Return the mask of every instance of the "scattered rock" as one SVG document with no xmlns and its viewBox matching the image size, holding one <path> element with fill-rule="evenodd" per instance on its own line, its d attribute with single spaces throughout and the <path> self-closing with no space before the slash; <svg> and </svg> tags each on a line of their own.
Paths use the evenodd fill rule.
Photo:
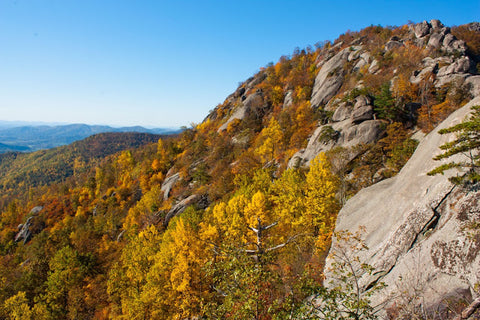
<svg viewBox="0 0 480 320">
<path fill-rule="evenodd" d="M 351 116 L 354 123 L 358 123 L 366 120 L 370 120 L 373 119 L 373 106 L 369 105 L 365 105 L 363 106 L 354 108 L 353 112 Z"/>
<path fill-rule="evenodd" d="M 371 58 L 371 55 L 367 52 L 363 52 L 359 57 L 357 62 L 354 66 L 352 70 L 353 72 L 357 72 L 362 68 L 366 66 L 369 62 Z"/>
<path fill-rule="evenodd" d="M 346 125 L 343 127 L 336 128 L 342 132 L 338 140 L 337 145 L 340 145 L 344 147 L 351 147 L 360 144 L 367 144 L 372 143 L 376 141 L 382 137 L 384 130 L 384 122 L 380 120 L 368 120 L 356 125 Z"/>
<path fill-rule="evenodd" d="M 462 54 L 466 53 L 466 46 L 465 42 L 461 40 L 457 40 L 450 32 L 449 34 L 445 35 L 443 42 L 443 49 L 450 53 L 456 52 Z"/>
<path fill-rule="evenodd" d="M 467 25 L 468 29 L 471 31 L 480 32 L 480 23 L 478 22 L 473 22 L 468 24 Z"/>
<path fill-rule="evenodd" d="M 417 84 L 421 82 L 423 80 L 428 78 L 428 76 L 435 74 L 438 70 L 438 65 L 436 64 L 433 66 L 428 66 L 423 69 L 420 71 L 416 71 L 410 78 L 410 82 L 414 83 L 412 84 Z"/>
<path fill-rule="evenodd" d="M 437 76 L 440 77 L 456 73 L 467 73 L 471 71 L 473 67 L 473 63 L 468 56 L 465 56 L 460 58 L 453 63 L 448 66 L 441 67 L 438 71 Z"/>
<path fill-rule="evenodd" d="M 362 53 L 361 48 L 362 50 L 362 46 L 353 46 L 349 48 L 350 52 L 348 56 L 347 61 L 351 62 L 359 58 Z"/>
<path fill-rule="evenodd" d="M 356 98 L 354 107 L 353 112 L 351 116 L 354 123 L 362 122 L 363 121 L 373 119 L 373 107 L 371 104 L 371 100 L 368 96 L 361 95 Z"/>
<path fill-rule="evenodd" d="M 467 74 L 449 74 L 449 75 L 438 77 L 437 78 L 434 84 L 437 87 L 441 87 L 444 85 L 451 83 L 462 83 L 470 76 Z"/>
<path fill-rule="evenodd" d="M 431 21 L 430 19 L 430 24 L 431 26 L 434 30 L 444 28 L 444 26 L 440 21 L 436 19 L 432 19 Z"/>
<path fill-rule="evenodd" d="M 326 125 L 319 126 L 312 135 L 306 148 L 298 152 L 289 160 L 288 167 L 290 168 L 300 166 L 308 166 L 311 160 L 321 152 L 325 152 L 337 146 L 341 146 L 346 148 L 355 146 L 359 144 L 367 144 L 375 142 L 383 136 L 384 130 L 384 122 L 380 120 L 369 120 L 356 124 L 350 118 L 346 120 Z M 321 138 L 322 133 L 325 126 L 331 126 L 334 131 L 338 133 L 335 140 L 324 142 Z"/>
</svg>

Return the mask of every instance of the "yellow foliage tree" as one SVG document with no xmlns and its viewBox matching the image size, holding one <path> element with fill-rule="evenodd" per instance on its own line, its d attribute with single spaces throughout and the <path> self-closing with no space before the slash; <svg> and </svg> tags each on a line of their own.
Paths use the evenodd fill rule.
<svg viewBox="0 0 480 320">
<path fill-rule="evenodd" d="M 276 159 L 281 151 L 281 148 L 283 144 L 283 133 L 280 126 L 276 120 L 272 117 L 270 120 L 269 125 L 263 129 L 259 135 L 258 140 L 259 142 L 255 152 L 261 159 L 265 163 Z"/>
<path fill-rule="evenodd" d="M 172 319 L 177 318 L 181 319 L 194 317 L 199 315 L 202 303 L 210 293 L 202 268 L 210 256 L 209 250 L 205 250 L 205 245 L 199 240 L 196 229 L 185 218 L 179 217 L 171 221 L 168 229 L 164 235 L 160 250 L 155 256 L 155 263 L 148 274 L 148 281 L 141 299 L 148 304 L 157 306 L 151 315 L 155 319 Z"/>
<path fill-rule="evenodd" d="M 319 235 L 322 233 L 331 233 L 339 206 L 336 194 L 338 187 L 338 180 L 336 176 L 332 174 L 330 165 L 324 153 L 321 153 L 312 160 L 311 159 L 310 169 L 306 177 L 306 196 L 305 200 L 306 210 L 305 215 L 301 218 L 305 219 L 305 223 L 310 224 L 315 235 Z"/>
</svg>

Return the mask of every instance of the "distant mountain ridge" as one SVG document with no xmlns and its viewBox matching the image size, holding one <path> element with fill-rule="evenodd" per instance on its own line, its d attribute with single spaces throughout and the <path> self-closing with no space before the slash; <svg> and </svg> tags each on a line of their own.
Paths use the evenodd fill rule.
<svg viewBox="0 0 480 320">
<path fill-rule="evenodd" d="M 61 125 L 27 125 L 10 127 L 15 123 L 0 121 L 0 153 L 11 151 L 20 151 L 24 152 L 35 151 L 43 149 L 48 149 L 69 144 L 75 141 L 81 140 L 95 134 L 110 132 L 132 132 L 156 134 L 168 134 L 180 132 L 178 129 L 166 128 L 159 128 L 149 129 L 139 126 L 117 128 L 108 126 L 98 125 L 77 124 Z"/>
<path fill-rule="evenodd" d="M 6 152 L 0 155 L 0 185 L 4 191 L 12 188 L 22 183 L 31 186 L 45 185 L 62 181 L 74 174 L 75 161 L 82 163 L 82 167 L 81 171 L 87 171 L 90 166 L 94 166 L 98 161 L 118 152 L 157 142 L 159 138 L 164 138 L 167 136 L 155 134 L 134 132 L 107 132 L 93 135 L 79 141 L 76 141 L 68 145 L 61 146 L 45 150 L 27 153 L 17 152 Z"/>
</svg>

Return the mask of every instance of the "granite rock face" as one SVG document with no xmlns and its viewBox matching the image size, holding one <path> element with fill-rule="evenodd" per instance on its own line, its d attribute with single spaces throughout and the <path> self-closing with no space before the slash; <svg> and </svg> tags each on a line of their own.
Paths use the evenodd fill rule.
<svg viewBox="0 0 480 320">
<path fill-rule="evenodd" d="M 451 136 L 438 134 L 440 129 L 449 127 L 462 121 L 469 113 L 472 106 L 480 104 L 479 96 L 465 106 L 452 114 L 433 131 L 424 138 L 411 158 L 397 176 L 380 182 L 362 190 L 348 201 L 339 213 L 335 230 L 348 230 L 352 232 L 365 228 L 363 237 L 369 249 L 358 254 L 360 261 L 370 264 L 375 270 L 372 275 L 363 275 L 359 281 L 365 289 L 377 281 L 383 281 L 388 287 L 372 296 L 372 305 L 380 304 L 385 309 L 393 305 L 401 303 L 402 294 L 417 294 L 421 296 L 422 307 L 426 310 L 439 310 L 446 307 L 449 297 L 464 298 L 470 300 L 475 297 L 474 285 L 480 282 L 480 233 L 467 227 L 480 219 L 480 187 L 468 190 L 452 185 L 447 178 L 457 173 L 453 170 L 445 175 L 426 176 L 428 172 L 442 163 L 431 159 L 442 151 L 438 147 L 450 140 Z M 331 250 L 335 250 L 338 245 L 334 239 Z M 328 260 L 326 265 L 330 265 L 332 261 Z"/>
<path fill-rule="evenodd" d="M 44 228 L 44 224 L 42 220 L 38 217 L 41 211 L 43 210 L 43 206 L 37 206 L 30 210 L 29 216 L 26 221 L 18 226 L 18 231 L 14 239 L 15 242 L 23 241 L 23 245 L 24 244 L 28 243 L 31 239 L 33 235 L 39 232 Z"/>
<path fill-rule="evenodd" d="M 170 176 L 165 179 L 161 186 L 161 191 L 165 192 L 164 193 L 164 200 L 167 200 L 169 196 L 171 190 L 174 186 L 180 179 L 180 174 L 178 173 L 176 173 Z"/>
<path fill-rule="evenodd" d="M 325 62 L 323 64 L 315 79 L 315 81 L 313 89 L 311 102 L 312 106 L 317 107 L 329 101 L 337 92 L 343 84 L 344 74 L 343 66 L 347 61 L 350 54 L 349 49 L 344 49 Z"/>
<path fill-rule="evenodd" d="M 339 146 L 347 148 L 362 144 L 367 144 L 375 142 L 383 136 L 385 124 L 384 121 L 374 119 L 372 100 L 368 97 L 362 95 L 355 98 L 353 105 L 343 102 L 336 108 L 332 118 L 333 122 L 328 124 L 319 126 L 312 135 L 306 148 L 296 153 L 290 160 L 288 166 L 291 167 L 309 165 L 310 161 L 321 152 L 327 151 L 335 147 Z M 335 132 L 334 139 L 324 139 L 324 134 L 327 130 Z"/>
<path fill-rule="evenodd" d="M 254 110 L 262 107 L 264 103 L 263 95 L 261 91 L 256 92 L 251 94 L 247 96 L 242 96 L 242 103 L 237 107 L 233 111 L 228 120 L 219 127 L 218 132 L 225 131 L 228 127 L 229 124 L 236 120 L 242 120 L 250 114 Z"/>
<path fill-rule="evenodd" d="M 195 194 L 193 194 L 175 204 L 166 215 L 164 221 L 164 225 L 167 226 L 170 220 L 176 216 L 182 213 L 190 206 L 195 205 L 199 208 L 204 209 L 209 206 L 208 200 L 206 196 Z"/>
</svg>

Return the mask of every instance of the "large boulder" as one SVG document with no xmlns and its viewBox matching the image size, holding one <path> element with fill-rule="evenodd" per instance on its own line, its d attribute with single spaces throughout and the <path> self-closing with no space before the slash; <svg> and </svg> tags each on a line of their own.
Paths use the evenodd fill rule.
<svg viewBox="0 0 480 320">
<path fill-rule="evenodd" d="M 337 232 L 343 230 L 356 231 L 364 227 L 363 238 L 368 249 L 357 253 L 361 262 L 370 264 L 374 269 L 373 275 L 365 274 L 360 278 L 360 284 L 365 290 L 380 280 L 388 286 L 371 297 L 373 305 L 397 306 L 401 303 L 399 294 L 417 294 L 425 309 L 437 307 L 457 292 L 463 292 L 465 296 L 474 295 L 473 289 L 476 283 L 480 283 L 480 233 L 468 231 L 468 226 L 480 219 L 480 189 L 466 191 L 451 184 L 447 178 L 456 172 L 449 172 L 445 175 L 428 176 L 426 173 L 442 163 L 431 158 L 442 151 L 438 148 L 452 137 L 438 134 L 439 130 L 461 122 L 469 113 L 472 106 L 480 104 L 480 98 L 478 97 L 452 114 L 439 126 L 422 140 L 414 154 L 397 176 L 380 182 L 362 190 L 348 201 L 339 213 L 335 228 Z M 335 251 L 340 246 L 334 238 L 331 251 Z M 334 275 L 327 273 L 327 285 Z M 327 271 L 333 260 L 327 259 Z"/>
<path fill-rule="evenodd" d="M 432 34 L 429 40 L 427 45 L 428 47 L 432 47 L 437 49 L 441 47 L 442 46 L 442 42 L 444 38 L 444 35 L 440 33 L 435 33 L 433 34 Z"/>
<path fill-rule="evenodd" d="M 400 41 L 393 40 L 389 40 L 385 45 L 385 51 L 390 51 L 394 49 L 399 48 L 405 45 L 404 44 L 404 43 Z"/>
<path fill-rule="evenodd" d="M 430 33 L 430 30 L 431 26 L 427 21 L 423 21 L 423 22 L 415 24 L 413 27 L 413 30 L 417 38 L 421 38 L 424 37 Z"/>
<path fill-rule="evenodd" d="M 321 67 L 316 77 L 312 93 L 311 103 L 313 107 L 317 107 L 328 102 L 338 91 L 342 85 L 344 78 L 344 64 L 346 63 L 350 53 L 349 49 L 343 49 L 324 63 Z"/>
<path fill-rule="evenodd" d="M 352 116 L 351 114 L 352 120 L 353 122 L 358 123 L 366 120 L 370 120 L 373 119 L 373 111 L 374 113 L 373 107 L 371 104 L 371 99 L 368 97 L 364 96 L 360 96 L 356 98 L 356 102 L 354 106 Z"/>
<path fill-rule="evenodd" d="M 370 65 L 368 69 L 368 72 L 372 74 L 373 74 L 377 73 L 380 69 L 380 64 L 379 66 L 378 60 L 374 59 Z"/>
<path fill-rule="evenodd" d="M 347 105 L 346 103 L 343 103 L 339 105 L 335 110 L 332 117 L 332 121 L 337 122 L 343 121 L 349 119 L 352 113 L 352 108 Z"/>
<path fill-rule="evenodd" d="M 467 78 L 465 82 L 465 83 L 471 87 L 471 92 L 473 96 L 480 96 L 480 75 L 475 75 L 477 76 L 472 76 Z"/>
</svg>

